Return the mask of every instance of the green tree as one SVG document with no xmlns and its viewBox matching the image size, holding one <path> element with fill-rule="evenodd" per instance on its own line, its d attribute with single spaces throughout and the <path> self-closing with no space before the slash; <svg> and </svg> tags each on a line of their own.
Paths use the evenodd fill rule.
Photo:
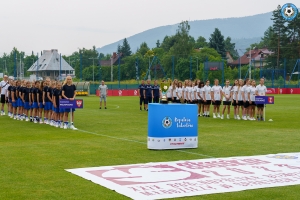
<svg viewBox="0 0 300 200">
<path fill-rule="evenodd" d="M 141 44 L 137 52 L 141 54 L 141 55 L 145 55 L 149 49 L 149 48 L 146 42 L 145 42 L 141 43 Z"/>
<path fill-rule="evenodd" d="M 233 59 L 237 59 L 239 56 L 236 50 L 235 49 L 235 43 L 232 43 L 231 41 L 231 37 L 227 37 L 224 42 L 225 46 L 225 51 L 230 53 L 233 58 Z"/>
<path fill-rule="evenodd" d="M 130 46 L 126 38 L 123 40 L 123 45 L 121 47 L 121 51 L 123 55 L 123 57 L 130 56 L 132 53 Z"/>
<path fill-rule="evenodd" d="M 176 37 L 174 36 L 165 36 L 165 38 L 164 38 L 162 43 L 160 47 L 163 49 L 164 49 L 165 52 L 168 52 L 173 45 L 174 45 L 176 41 Z"/>
<path fill-rule="evenodd" d="M 184 21 L 179 24 L 175 38 L 176 40 L 171 50 L 173 54 L 183 56 L 188 56 L 191 52 L 193 48 L 193 42 L 189 36 L 190 26 L 188 23 L 188 21 Z"/>
<path fill-rule="evenodd" d="M 197 39 L 194 47 L 197 49 L 204 48 L 204 47 L 208 47 L 208 43 L 207 43 L 205 38 L 201 36 L 199 36 L 198 39 Z"/>
<path fill-rule="evenodd" d="M 160 46 L 160 40 L 157 40 L 156 44 L 156 48 L 159 48 Z"/>
<path fill-rule="evenodd" d="M 209 39 L 209 46 L 210 48 L 214 48 L 222 57 L 225 57 L 226 55 L 224 40 L 224 36 L 223 36 L 218 28 L 215 28 L 215 31 L 212 33 L 210 38 Z"/>
</svg>

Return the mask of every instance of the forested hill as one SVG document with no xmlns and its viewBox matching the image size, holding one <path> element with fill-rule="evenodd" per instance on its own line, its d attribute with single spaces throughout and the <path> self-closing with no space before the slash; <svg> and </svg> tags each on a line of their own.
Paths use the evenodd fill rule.
<svg viewBox="0 0 300 200">
<path fill-rule="evenodd" d="M 249 45 L 259 41 L 268 27 L 272 25 L 272 12 L 261 14 L 251 16 L 235 18 L 217 19 L 204 20 L 188 21 L 191 27 L 190 31 L 190 35 L 196 39 L 200 36 L 204 37 L 208 40 L 210 36 L 213 32 L 215 28 L 219 28 L 221 32 L 224 37 L 228 36 L 232 38 L 232 42 L 236 43 L 235 48 L 245 50 Z M 147 30 L 129 37 L 124 35 L 124 38 L 120 38 L 120 40 L 97 49 L 100 52 L 104 54 L 115 52 L 117 49 L 118 44 L 122 44 L 123 39 L 126 37 L 131 47 L 132 51 L 136 50 L 142 42 L 146 42 L 150 48 L 155 47 L 158 39 L 161 43 L 166 34 L 167 36 L 174 35 L 178 27 L 178 24 L 163 26 Z"/>
</svg>

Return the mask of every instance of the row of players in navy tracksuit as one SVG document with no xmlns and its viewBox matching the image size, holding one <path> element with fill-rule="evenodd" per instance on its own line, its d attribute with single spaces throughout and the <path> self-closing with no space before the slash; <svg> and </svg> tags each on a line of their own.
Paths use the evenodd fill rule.
<svg viewBox="0 0 300 200">
<path fill-rule="evenodd" d="M 42 123 L 49 124 L 49 125 L 66 129 L 69 127 L 68 123 L 65 118 L 63 113 L 70 112 L 70 109 L 63 109 L 59 108 L 59 100 L 63 98 L 62 95 L 63 90 L 66 98 L 66 95 L 71 96 L 68 98 L 75 98 L 76 87 L 72 83 L 69 87 L 66 83 L 62 86 L 62 82 L 53 81 L 51 82 L 49 78 L 45 81 L 36 81 L 32 83 L 30 81 L 22 80 L 23 81 L 17 80 L 18 81 L 10 80 L 9 85 L 7 89 L 7 94 L 9 106 L 8 109 L 8 116 L 12 119 L 29 121 L 42 124 Z M 76 129 L 71 121 L 70 128 L 76 130 Z M 42 121 L 43 111 L 44 113 L 44 122 Z"/>
<path fill-rule="evenodd" d="M 159 102 L 161 95 L 160 86 L 158 85 L 156 80 L 154 81 L 154 85 L 149 84 L 151 83 L 150 80 L 147 80 L 147 84 L 143 84 L 139 85 L 138 92 L 138 94 L 140 98 L 140 106 L 143 102 L 145 106 L 145 108 L 143 109 L 148 110 L 148 103 L 159 103 Z M 141 110 L 142 110 L 141 106 L 140 109 Z"/>
</svg>

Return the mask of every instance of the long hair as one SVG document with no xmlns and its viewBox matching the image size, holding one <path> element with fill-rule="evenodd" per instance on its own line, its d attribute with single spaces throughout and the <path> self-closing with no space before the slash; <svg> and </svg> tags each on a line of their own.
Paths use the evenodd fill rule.
<svg viewBox="0 0 300 200">
<path fill-rule="evenodd" d="M 199 88 L 200 88 L 204 87 L 204 82 L 202 81 L 200 81 L 198 87 Z"/>
<path fill-rule="evenodd" d="M 44 88 L 44 85 L 45 81 L 43 81 L 45 80 L 41 81 L 40 88 L 39 88 L 42 92 Z"/>
</svg>

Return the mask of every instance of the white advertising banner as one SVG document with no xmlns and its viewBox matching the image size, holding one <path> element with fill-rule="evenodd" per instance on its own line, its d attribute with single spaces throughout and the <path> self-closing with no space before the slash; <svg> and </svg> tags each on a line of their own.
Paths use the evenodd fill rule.
<svg viewBox="0 0 300 200">
<path fill-rule="evenodd" d="M 89 168 L 68 169 L 67 171 L 86 179 L 131 198 L 140 200 L 147 199 L 162 199 L 178 197 L 191 196 L 239 191 L 263 188 L 284 186 L 300 184 L 300 152 L 298 153 L 287 153 L 255 156 L 222 158 L 207 159 L 180 161 L 153 163 L 116 166 L 95 167 Z"/>
</svg>

